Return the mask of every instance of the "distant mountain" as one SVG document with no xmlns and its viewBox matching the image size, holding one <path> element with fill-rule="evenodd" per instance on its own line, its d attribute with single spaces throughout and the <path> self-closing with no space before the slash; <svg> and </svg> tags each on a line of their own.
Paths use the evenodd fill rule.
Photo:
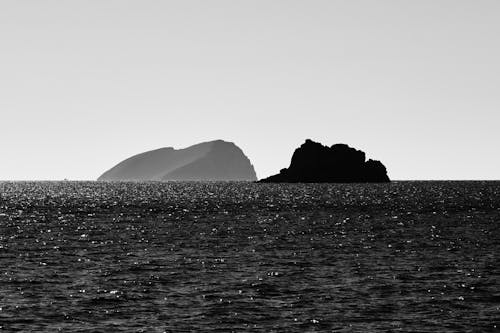
<svg viewBox="0 0 500 333">
<path fill-rule="evenodd" d="M 322 183 L 320 182 L 341 183 L 366 182 L 390 182 L 385 166 L 379 161 L 370 160 L 366 161 L 364 152 L 352 148 L 345 144 L 338 144 L 328 147 L 308 139 L 300 147 L 295 150 L 289 167 L 281 170 L 279 174 L 260 180 L 260 182 L 280 183 L 285 182 Z"/>
<path fill-rule="evenodd" d="M 220 140 L 202 143 L 178 150 L 170 147 L 150 151 L 133 156 L 121 162 L 100 176 L 97 180 L 106 181 L 146 181 L 151 180 L 160 181 L 179 180 L 177 181 L 192 180 L 244 180 L 253 181 L 257 179 L 255 171 L 250 161 L 245 155 L 242 150 L 233 143 Z"/>
</svg>

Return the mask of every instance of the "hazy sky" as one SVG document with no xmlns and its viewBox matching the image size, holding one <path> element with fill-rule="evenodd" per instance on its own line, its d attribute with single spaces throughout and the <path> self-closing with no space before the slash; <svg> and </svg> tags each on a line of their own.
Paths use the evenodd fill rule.
<svg viewBox="0 0 500 333">
<path fill-rule="evenodd" d="M 104 171 L 123 159 L 137 153 L 166 146 L 181 148 L 203 141 L 221 139 L 236 142 L 250 158 L 260 179 L 288 166 L 293 149 L 309 138 L 329 145 L 342 142 L 366 151 L 369 157 L 381 160 L 387 166 L 391 179 L 500 179 L 500 1 L 418 0 L 368 1 L 218 0 L 180 1 L 116 0 L 47 1 L 0 0 L 0 179 L 95 179 Z"/>
</svg>

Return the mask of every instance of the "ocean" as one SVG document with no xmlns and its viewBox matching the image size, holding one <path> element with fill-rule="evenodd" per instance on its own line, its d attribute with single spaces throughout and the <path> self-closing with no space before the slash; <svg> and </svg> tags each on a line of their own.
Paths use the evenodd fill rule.
<svg viewBox="0 0 500 333">
<path fill-rule="evenodd" d="M 243 182 L 106 183 L 102 182 L 0 182 L 0 331 L 11 332 L 451 332 L 500 332 L 500 182 L 404 182 L 384 184 L 262 184 Z"/>
</svg>

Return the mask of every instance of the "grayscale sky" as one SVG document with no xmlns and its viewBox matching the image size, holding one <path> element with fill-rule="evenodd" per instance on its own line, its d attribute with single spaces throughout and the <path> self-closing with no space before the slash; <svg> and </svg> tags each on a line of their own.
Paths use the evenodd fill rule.
<svg viewBox="0 0 500 333">
<path fill-rule="evenodd" d="M 391 179 L 500 179 L 500 1 L 421 0 L 367 1 L 263 0 L 180 0 L 176 1 L 126 0 L 0 0 L 0 179 L 95 179 L 104 171 L 123 159 L 140 152 L 166 146 L 181 148 L 200 142 L 219 138 L 235 142 L 250 157 L 260 179 L 288 165 L 294 149 L 308 138 L 330 145 L 342 142 L 367 152 L 368 157 L 380 160 L 387 166 Z"/>
</svg>

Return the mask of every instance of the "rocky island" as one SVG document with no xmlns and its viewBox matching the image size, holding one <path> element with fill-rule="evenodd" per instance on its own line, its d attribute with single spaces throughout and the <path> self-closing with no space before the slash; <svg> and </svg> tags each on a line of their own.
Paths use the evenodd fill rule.
<svg viewBox="0 0 500 333">
<path fill-rule="evenodd" d="M 184 149 L 164 148 L 146 152 L 133 156 L 119 163 L 100 176 L 97 180 L 104 181 L 205 181 L 253 181 L 258 180 L 253 166 L 240 148 L 233 143 L 219 140 L 197 144 Z"/>
<path fill-rule="evenodd" d="M 379 161 L 369 159 L 367 162 L 366 157 L 364 152 L 350 147 L 345 144 L 336 144 L 330 147 L 321 144 L 308 139 L 300 147 L 295 150 L 289 167 L 281 170 L 280 173 L 261 180 L 258 182 L 273 183 L 281 183 L 285 182 L 294 183 L 300 182 L 305 183 L 339 183 L 390 182 L 385 166 Z"/>
</svg>

